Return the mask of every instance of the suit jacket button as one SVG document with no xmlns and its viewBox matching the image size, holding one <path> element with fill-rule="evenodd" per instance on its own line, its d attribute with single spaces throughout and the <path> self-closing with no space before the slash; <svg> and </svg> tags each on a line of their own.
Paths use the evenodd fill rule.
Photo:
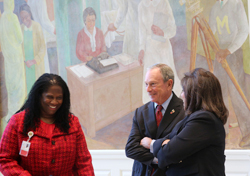
<svg viewBox="0 0 250 176">
<path fill-rule="evenodd" d="M 52 145 L 55 145 L 55 141 L 52 141 Z"/>
<path fill-rule="evenodd" d="M 54 164 L 55 163 L 55 159 L 52 159 L 51 163 Z"/>
</svg>

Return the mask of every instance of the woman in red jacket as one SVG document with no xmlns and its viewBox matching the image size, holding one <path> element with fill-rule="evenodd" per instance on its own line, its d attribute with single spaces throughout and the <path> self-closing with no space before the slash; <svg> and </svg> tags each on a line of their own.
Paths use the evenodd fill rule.
<svg viewBox="0 0 250 176">
<path fill-rule="evenodd" d="M 83 132 L 77 117 L 70 113 L 70 95 L 69 90 L 66 84 L 60 76 L 46 73 L 41 76 L 34 84 L 24 105 L 10 120 L 2 136 L 0 144 L 0 171 L 5 175 L 23 175 L 28 176 L 32 175 L 39 176 L 49 175 L 54 176 L 60 176 L 83 175 L 90 176 L 94 175 L 91 156 L 88 150 Z"/>
</svg>

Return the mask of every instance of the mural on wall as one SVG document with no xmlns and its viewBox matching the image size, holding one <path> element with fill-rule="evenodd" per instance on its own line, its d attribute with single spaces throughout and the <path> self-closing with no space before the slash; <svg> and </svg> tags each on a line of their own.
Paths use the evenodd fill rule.
<svg viewBox="0 0 250 176">
<path fill-rule="evenodd" d="M 145 88 L 143 78 L 148 66 L 159 62 L 168 64 L 175 72 L 175 84 L 174 91 L 179 96 L 181 92 L 180 80 L 185 72 L 189 71 L 191 64 L 209 69 L 200 37 L 197 32 L 198 38 L 195 51 L 196 57 L 195 63 L 191 63 L 190 59 L 191 52 L 195 49 L 191 44 L 193 17 L 199 13 L 206 19 L 219 45 L 220 51 L 215 53 L 210 46 L 214 74 L 218 77 L 221 83 L 225 102 L 230 111 L 229 119 L 225 127 L 227 133 L 226 148 L 231 149 L 250 148 L 250 117 L 250 110 L 223 67 L 219 61 L 226 58 L 230 68 L 248 102 L 250 98 L 249 86 L 250 82 L 249 35 L 248 0 L 215 0 L 211 1 L 207 0 L 64 0 L 0 0 L 0 65 L 0 118 L 2 118 L 2 132 L 10 117 L 20 108 L 33 84 L 38 77 L 45 72 L 59 74 L 68 84 L 71 95 L 71 111 L 78 116 L 84 130 L 89 149 L 123 149 L 131 129 L 133 113 L 136 108 L 149 101 Z"/>
</svg>

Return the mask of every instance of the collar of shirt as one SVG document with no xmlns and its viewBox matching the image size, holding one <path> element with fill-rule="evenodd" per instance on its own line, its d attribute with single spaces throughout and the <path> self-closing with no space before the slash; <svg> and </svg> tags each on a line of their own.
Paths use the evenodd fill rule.
<svg viewBox="0 0 250 176">
<path fill-rule="evenodd" d="M 163 115 L 164 115 L 167 108 L 173 96 L 173 91 L 170 96 L 162 105 L 163 107 L 161 111 Z M 156 103 L 154 103 L 154 106 L 155 110 L 158 104 Z"/>
<path fill-rule="evenodd" d="M 32 26 L 31 24 L 30 28 L 27 28 L 24 24 L 24 31 L 32 31 Z"/>
<path fill-rule="evenodd" d="M 84 31 L 88 36 L 90 39 L 91 46 L 92 50 L 92 52 L 95 52 L 96 50 L 96 42 L 95 38 L 96 34 L 96 27 L 94 27 L 93 34 L 93 35 L 89 32 L 85 24 L 84 29 Z"/>
<path fill-rule="evenodd" d="M 155 7 L 159 4 L 160 0 L 144 0 L 144 6 L 148 7 L 152 5 Z"/>
<path fill-rule="evenodd" d="M 223 2 L 222 7 L 226 4 L 228 0 L 222 0 L 224 1 L 219 0 L 219 4 L 221 4 L 221 2 Z"/>
</svg>

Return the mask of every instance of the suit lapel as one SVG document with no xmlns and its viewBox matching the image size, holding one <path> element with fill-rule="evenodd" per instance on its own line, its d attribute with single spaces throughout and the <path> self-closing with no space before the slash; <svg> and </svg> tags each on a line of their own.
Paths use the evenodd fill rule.
<svg viewBox="0 0 250 176">
<path fill-rule="evenodd" d="M 178 105 L 178 100 L 177 96 L 173 93 L 173 96 L 166 110 L 162 120 L 158 128 L 156 136 L 156 139 L 158 139 L 163 132 L 171 123 L 178 114 L 181 109 L 181 106 Z"/>
<path fill-rule="evenodd" d="M 157 126 L 155 118 L 154 105 L 153 101 L 152 103 L 151 101 L 148 105 L 147 109 L 145 109 L 143 113 L 144 113 L 143 116 L 144 118 L 145 116 L 145 121 L 147 125 L 147 129 L 151 135 L 150 137 L 154 139 L 156 135 L 157 130 Z"/>
</svg>

